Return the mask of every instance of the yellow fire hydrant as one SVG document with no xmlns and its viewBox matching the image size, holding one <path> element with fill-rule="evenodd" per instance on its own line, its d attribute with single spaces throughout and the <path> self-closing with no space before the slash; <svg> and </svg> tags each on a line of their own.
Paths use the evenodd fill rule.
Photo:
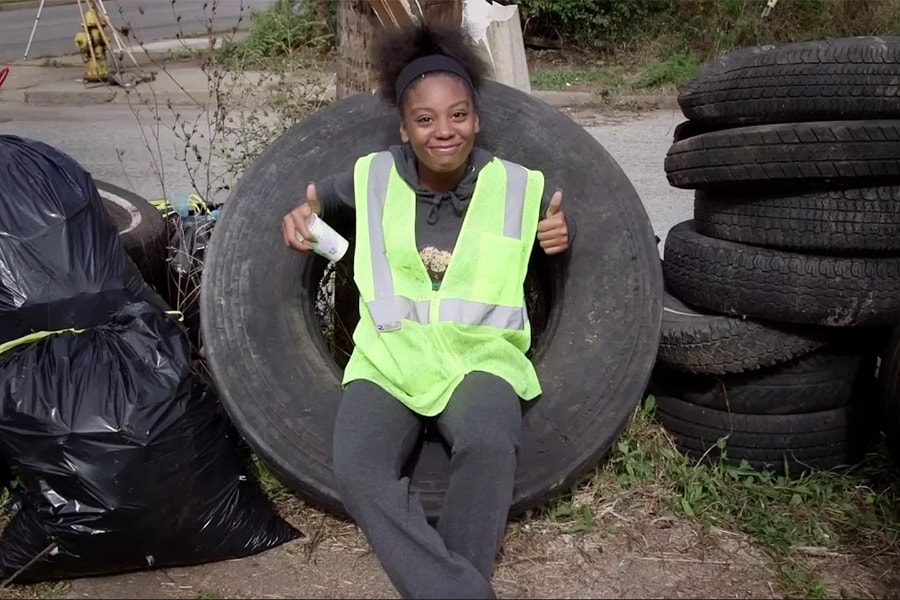
<svg viewBox="0 0 900 600">
<path fill-rule="evenodd" d="M 82 58 L 86 63 L 84 74 L 84 80 L 93 82 L 106 81 L 109 75 L 109 70 L 107 62 L 107 49 L 105 37 L 101 29 L 108 24 L 103 18 L 98 16 L 94 9 L 90 8 L 84 12 L 84 26 L 87 32 L 81 31 L 76 34 L 74 39 L 76 46 L 80 49 Z"/>
</svg>

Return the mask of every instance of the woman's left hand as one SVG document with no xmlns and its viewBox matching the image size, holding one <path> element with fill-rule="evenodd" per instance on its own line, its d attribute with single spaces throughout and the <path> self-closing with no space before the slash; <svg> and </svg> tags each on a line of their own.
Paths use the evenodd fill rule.
<svg viewBox="0 0 900 600">
<path fill-rule="evenodd" d="M 537 238 L 545 253 L 549 255 L 557 254 L 566 251 L 569 245 L 568 240 L 568 231 L 566 218 L 561 208 L 562 196 L 561 190 L 557 190 L 552 197 L 544 218 L 538 224 Z"/>
</svg>

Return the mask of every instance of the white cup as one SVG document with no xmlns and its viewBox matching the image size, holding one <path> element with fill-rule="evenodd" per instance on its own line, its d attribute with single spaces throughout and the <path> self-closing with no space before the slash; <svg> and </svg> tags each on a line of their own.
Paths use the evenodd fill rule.
<svg viewBox="0 0 900 600">
<path fill-rule="evenodd" d="M 311 243 L 314 252 L 330 261 L 336 262 L 341 260 L 349 247 L 349 242 L 314 213 L 310 217 L 307 225 L 311 233 L 315 236 L 316 240 Z"/>
</svg>

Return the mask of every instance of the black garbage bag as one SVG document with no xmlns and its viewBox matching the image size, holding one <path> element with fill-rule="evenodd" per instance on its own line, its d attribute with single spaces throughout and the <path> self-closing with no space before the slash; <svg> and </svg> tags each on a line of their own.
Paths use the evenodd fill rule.
<svg viewBox="0 0 900 600">
<path fill-rule="evenodd" d="M 70 157 L 46 144 L 12 136 L 0 136 L 0 462 L 8 463 L 15 479 L 13 518 L 0 535 L 0 578 L 22 583 L 121 572 L 143 568 L 185 565 L 247 556 L 299 537 L 300 532 L 280 517 L 246 467 L 244 449 L 212 390 L 192 372 L 187 332 L 162 299 L 145 283 L 123 248 L 89 174 Z"/>
<path fill-rule="evenodd" d="M 0 458 L 0 498 L 2 498 L 4 489 L 10 484 L 12 477 L 11 473 L 7 464 Z M 4 504 L 0 503 L 0 512 L 2 512 Z"/>
<path fill-rule="evenodd" d="M 134 264 L 123 251 L 117 231 L 108 216 L 90 174 L 68 155 L 44 143 L 10 135 L 0 135 L 0 343 L 21 337 L 35 331 L 52 331 L 93 326 L 104 322 L 124 304 L 144 297 L 148 287 Z"/>
<path fill-rule="evenodd" d="M 0 455 L 8 460 L 21 485 L 14 490 L 18 507 L 0 539 L 0 579 L 9 577 L 38 555 L 42 557 L 15 577 L 19 583 L 192 564 L 249 556 L 299 537 L 302 533 L 278 516 L 271 503 L 247 469 L 246 455 L 230 422 L 221 410 L 214 392 L 190 372 L 190 345 L 178 319 L 145 302 L 124 305 L 107 323 L 76 333 L 51 334 L 0 353 Z"/>
</svg>

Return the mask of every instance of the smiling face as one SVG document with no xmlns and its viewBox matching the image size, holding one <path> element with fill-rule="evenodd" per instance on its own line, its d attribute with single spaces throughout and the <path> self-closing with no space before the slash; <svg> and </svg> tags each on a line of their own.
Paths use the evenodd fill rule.
<svg viewBox="0 0 900 600">
<path fill-rule="evenodd" d="M 467 84 L 457 76 L 440 73 L 435 73 L 425 77 L 407 90 L 403 107 L 400 131 L 402 142 L 410 144 L 419 161 L 419 177 L 422 184 L 431 187 L 452 187 L 463 175 L 479 129 L 479 122 Z"/>
</svg>

